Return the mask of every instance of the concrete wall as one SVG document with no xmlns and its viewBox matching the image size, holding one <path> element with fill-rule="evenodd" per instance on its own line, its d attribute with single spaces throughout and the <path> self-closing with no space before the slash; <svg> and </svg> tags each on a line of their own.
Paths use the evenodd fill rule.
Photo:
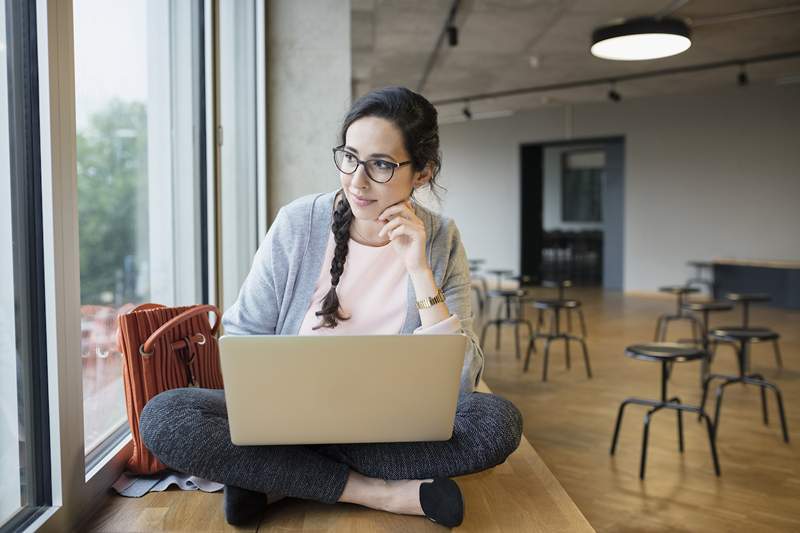
<svg viewBox="0 0 800 533">
<path fill-rule="evenodd" d="M 457 219 L 469 256 L 487 258 L 487 267 L 519 269 L 520 242 L 519 147 L 522 143 L 567 140 L 567 128 L 574 139 L 620 136 L 625 137 L 624 248 L 624 290 L 653 291 L 660 285 L 684 281 L 690 271 L 685 265 L 687 260 L 720 257 L 771 259 L 799 259 L 800 251 L 800 85 L 731 87 L 704 94 L 648 98 L 574 106 L 571 125 L 565 126 L 565 109 L 555 107 L 503 118 L 444 125 L 440 130 L 444 157 L 441 183 L 449 189 L 442 211 Z"/>
<path fill-rule="evenodd" d="M 338 173 L 334 167 L 330 148 L 335 146 L 338 129 L 351 101 L 350 0 L 274 0 L 267 3 L 267 37 L 268 41 L 267 74 L 268 98 L 267 102 L 268 160 L 267 172 L 269 205 L 269 219 L 273 220 L 280 207 L 305 194 L 333 190 L 338 186 Z"/>
</svg>

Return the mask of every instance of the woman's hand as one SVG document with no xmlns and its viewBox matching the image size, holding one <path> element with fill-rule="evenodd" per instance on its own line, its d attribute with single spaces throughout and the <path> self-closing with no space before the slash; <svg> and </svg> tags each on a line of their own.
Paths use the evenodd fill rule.
<svg viewBox="0 0 800 533">
<path fill-rule="evenodd" d="M 405 201 L 395 204 L 385 209 L 378 217 L 378 221 L 386 224 L 379 232 L 379 237 L 388 237 L 394 250 L 403 258 L 408 273 L 420 272 L 429 269 L 426 253 L 426 235 L 424 223 L 415 213 L 410 198 Z"/>
</svg>

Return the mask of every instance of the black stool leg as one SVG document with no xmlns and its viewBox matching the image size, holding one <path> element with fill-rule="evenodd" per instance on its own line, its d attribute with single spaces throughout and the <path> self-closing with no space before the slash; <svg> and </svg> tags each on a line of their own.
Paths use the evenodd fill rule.
<svg viewBox="0 0 800 533">
<path fill-rule="evenodd" d="M 545 382 L 547 381 L 547 375 L 549 356 L 549 350 L 551 342 L 551 338 L 547 337 L 546 339 L 543 358 L 543 368 L 542 381 Z"/>
<path fill-rule="evenodd" d="M 585 320 L 583 312 L 581 308 L 577 308 L 579 309 L 577 310 L 580 322 L 582 335 L 585 339 L 587 336 L 587 334 Z"/>
<path fill-rule="evenodd" d="M 775 354 L 776 363 L 779 369 L 782 369 L 783 367 L 782 359 L 780 350 L 778 342 L 778 339 L 773 340 L 774 356 Z"/>
<path fill-rule="evenodd" d="M 715 413 L 713 423 L 714 428 L 715 432 L 715 440 L 718 433 L 720 419 L 722 398 L 723 399 L 724 388 L 731 383 L 736 382 L 733 380 L 726 379 L 723 383 L 718 386 L 716 390 L 716 394 Z"/>
<path fill-rule="evenodd" d="M 651 414 L 655 412 L 655 409 L 651 409 L 645 414 L 644 419 L 644 424 L 641 456 L 640 463 L 640 472 L 639 477 L 643 480 L 645 476 L 645 472 L 647 456 L 647 452 L 649 433 L 649 426 Z"/>
<path fill-rule="evenodd" d="M 572 309 L 567 308 L 566 312 L 567 324 L 567 332 L 570 333 L 572 332 Z"/>
<path fill-rule="evenodd" d="M 587 377 L 591 379 L 592 377 L 592 373 L 590 365 L 588 353 L 588 349 L 586 343 L 583 338 L 572 337 L 572 339 L 577 341 L 581 344 L 582 348 L 583 356 L 587 374 Z"/>
<path fill-rule="evenodd" d="M 614 433 L 612 438 L 612 442 L 610 450 L 610 455 L 614 455 L 616 450 L 618 439 L 619 432 L 623 418 L 624 412 L 626 406 L 632 403 L 638 403 L 632 398 L 628 398 L 621 403 L 618 410 L 618 414 L 616 419 Z"/>
<path fill-rule="evenodd" d="M 786 423 L 784 407 L 782 399 L 782 395 L 780 391 L 777 386 L 767 381 L 763 381 L 765 387 L 769 388 L 775 393 L 776 399 L 778 406 L 779 414 L 784 442 L 789 443 L 789 438 L 787 425 Z"/>
<path fill-rule="evenodd" d="M 514 325 L 515 347 L 515 355 L 516 359 L 520 359 L 520 352 L 519 329 L 519 322 L 515 322 Z"/>
<path fill-rule="evenodd" d="M 565 337 L 565 355 L 566 369 L 570 369 L 571 367 L 571 360 L 570 343 L 570 339 L 569 337 Z"/>
<path fill-rule="evenodd" d="M 705 420 L 708 434 L 709 440 L 715 472 L 716 476 L 720 476 L 720 469 L 717 452 L 716 445 L 716 429 L 713 425 L 709 416 L 705 412 L 701 411 L 700 414 L 701 418 Z"/>
<path fill-rule="evenodd" d="M 684 453 L 684 438 L 682 418 L 682 409 L 676 409 L 677 418 L 678 436 L 679 449 L 680 453 Z M 674 397 L 669 400 L 669 402 L 674 403 L 681 404 L 681 401 L 679 397 Z"/>
<path fill-rule="evenodd" d="M 535 351 L 535 345 L 536 335 L 531 335 L 529 342 L 525 361 L 523 369 L 523 372 L 527 372 L 529 367 L 531 356 L 531 352 Z"/>
<path fill-rule="evenodd" d="M 765 385 L 762 383 L 756 383 L 759 387 L 760 391 L 762 410 L 762 418 L 765 425 L 769 425 L 768 414 L 768 409 L 767 402 Z M 764 377 L 760 374 L 752 374 L 749 376 L 759 380 L 764 381 Z"/>
</svg>

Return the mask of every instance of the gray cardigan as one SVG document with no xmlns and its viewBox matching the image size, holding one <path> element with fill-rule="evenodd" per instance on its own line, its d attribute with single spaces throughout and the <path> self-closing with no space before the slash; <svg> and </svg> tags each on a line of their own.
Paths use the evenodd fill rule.
<svg viewBox="0 0 800 533">
<path fill-rule="evenodd" d="M 253 263 L 234 304 L 225 312 L 221 322 L 227 335 L 297 335 L 314 293 L 321 270 L 331 229 L 333 204 L 337 191 L 302 197 L 281 208 L 255 255 Z M 437 286 L 442 288 L 449 311 L 460 319 L 461 331 L 468 339 L 461 379 L 461 393 L 473 391 L 482 374 L 484 357 L 477 338 L 472 329 L 473 319 L 471 311 L 471 279 L 465 251 L 461 241 L 459 231 L 453 221 L 414 203 L 415 214 L 424 222 L 427 238 L 427 255 Z M 409 278 L 406 316 L 400 334 L 412 334 L 421 324 L 414 288 Z"/>
</svg>

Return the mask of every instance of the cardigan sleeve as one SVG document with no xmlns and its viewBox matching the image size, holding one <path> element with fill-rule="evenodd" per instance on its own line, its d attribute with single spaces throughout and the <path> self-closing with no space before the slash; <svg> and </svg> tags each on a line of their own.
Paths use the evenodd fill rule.
<svg viewBox="0 0 800 533">
<path fill-rule="evenodd" d="M 283 292 L 285 281 L 281 282 L 281 274 L 287 270 L 279 265 L 286 265 L 287 259 L 285 251 L 280 244 L 287 230 L 284 212 L 282 208 L 277 214 L 264 239 L 256 252 L 249 272 L 241 287 L 236 301 L 223 313 L 222 324 L 227 335 L 274 335 L 281 304 L 279 297 Z"/>
<path fill-rule="evenodd" d="M 467 337 L 464 365 L 462 369 L 461 382 L 461 392 L 472 392 L 477 386 L 482 376 L 484 365 L 484 355 L 477 336 L 472 329 L 474 320 L 471 307 L 471 280 L 468 261 L 458 228 L 452 220 L 446 220 L 446 234 L 449 240 L 449 254 L 442 284 L 442 288 L 447 306 L 451 313 L 460 319 L 460 329 L 455 332 L 460 333 Z"/>
</svg>

